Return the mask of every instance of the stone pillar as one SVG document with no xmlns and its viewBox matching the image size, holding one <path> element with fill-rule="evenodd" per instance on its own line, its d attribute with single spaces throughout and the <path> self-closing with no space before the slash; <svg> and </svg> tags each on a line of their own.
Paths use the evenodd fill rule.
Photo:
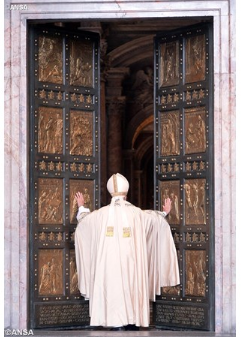
<svg viewBox="0 0 243 337">
<path fill-rule="evenodd" d="M 135 170 L 134 173 L 134 194 L 135 192 L 134 199 L 134 203 L 136 206 L 141 208 L 142 207 L 141 194 L 141 187 L 142 179 L 141 179 L 143 171 L 141 170 Z"/>
<path fill-rule="evenodd" d="M 127 149 L 123 151 L 123 168 L 124 176 L 128 179 L 130 187 L 129 188 L 128 198 L 131 203 L 135 204 L 135 200 L 134 195 L 135 194 L 134 189 L 134 158 L 135 150 L 133 149 Z"/>
<path fill-rule="evenodd" d="M 125 106 L 126 97 L 117 97 L 113 98 L 106 98 L 107 105 L 108 127 L 107 153 L 107 172 L 108 178 L 113 174 L 118 173 L 122 173 L 122 119 Z"/>
<path fill-rule="evenodd" d="M 108 127 L 107 152 L 107 180 L 113 173 L 123 172 L 122 161 L 122 147 L 123 125 L 123 121 L 126 101 L 126 97 L 122 95 L 123 83 L 122 83 L 126 75 L 129 74 L 129 68 L 112 68 L 107 71 L 106 76 L 106 102 L 108 123 Z"/>
<path fill-rule="evenodd" d="M 130 71 L 129 68 L 112 68 L 108 70 L 107 71 L 107 82 L 106 93 L 107 97 L 118 97 L 122 96 L 123 86 L 123 81 L 126 76 L 127 75 L 128 75 Z"/>
</svg>

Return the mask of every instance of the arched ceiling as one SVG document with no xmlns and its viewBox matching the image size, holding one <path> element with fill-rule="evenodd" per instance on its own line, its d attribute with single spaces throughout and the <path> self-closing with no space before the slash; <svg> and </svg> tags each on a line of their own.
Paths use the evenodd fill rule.
<svg viewBox="0 0 243 337">
<path fill-rule="evenodd" d="M 107 41 L 108 45 L 107 49 L 107 53 L 109 53 L 123 45 L 132 41 L 149 36 L 149 34 L 152 38 L 155 34 L 191 25 L 202 22 L 208 21 L 208 18 L 202 17 L 180 17 L 176 18 L 153 18 L 143 19 L 138 18 L 130 19 L 117 19 L 109 20 L 109 19 L 100 21 L 100 23 L 104 33 L 103 36 Z"/>
<path fill-rule="evenodd" d="M 129 67 L 134 64 L 143 62 L 147 60 L 151 60 L 153 57 L 153 41 L 154 35 L 149 35 L 144 37 L 136 39 L 130 42 L 128 42 L 115 49 L 108 54 L 109 59 L 111 67 Z"/>
</svg>

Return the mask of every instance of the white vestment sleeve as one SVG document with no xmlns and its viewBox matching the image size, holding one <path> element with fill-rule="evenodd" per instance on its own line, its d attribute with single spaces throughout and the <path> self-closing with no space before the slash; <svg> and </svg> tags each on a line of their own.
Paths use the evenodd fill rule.
<svg viewBox="0 0 243 337">
<path fill-rule="evenodd" d="M 180 284 L 179 270 L 177 254 L 175 246 L 170 227 L 168 223 L 163 216 L 162 212 L 154 211 L 144 211 L 150 215 L 152 223 L 152 227 L 150 231 L 147 236 L 148 257 L 149 275 L 149 288 L 150 300 L 155 301 L 156 295 L 161 295 L 161 287 L 172 286 Z"/>
<path fill-rule="evenodd" d="M 77 220 L 78 220 L 81 214 L 84 213 L 89 213 L 90 211 L 90 209 L 88 208 L 83 207 L 85 206 L 80 206 L 78 210 L 77 217 L 76 216 Z"/>
<path fill-rule="evenodd" d="M 92 257 L 95 253 L 94 245 L 95 243 L 94 237 L 95 237 L 94 233 L 94 229 L 92 225 L 96 212 L 90 212 L 84 211 L 77 216 L 78 220 L 78 224 L 75 231 L 75 251 L 76 263 L 78 278 L 78 287 L 81 294 L 86 298 L 90 298 L 90 292 L 92 292 L 92 276 L 91 278 L 92 270 Z"/>
</svg>

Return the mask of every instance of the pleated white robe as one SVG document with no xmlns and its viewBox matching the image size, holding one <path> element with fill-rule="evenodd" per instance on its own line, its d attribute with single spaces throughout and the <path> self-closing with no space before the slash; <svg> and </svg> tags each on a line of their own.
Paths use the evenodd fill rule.
<svg viewBox="0 0 243 337">
<path fill-rule="evenodd" d="M 113 199 L 111 204 L 91 213 L 82 213 L 78 219 L 78 225 L 75 232 L 75 249 L 78 279 L 78 286 L 81 294 L 89 300 L 90 318 L 90 325 L 107 327 L 116 326 L 124 326 L 128 324 L 134 324 L 138 326 L 148 327 L 150 314 L 149 300 L 155 301 L 155 297 L 160 294 L 161 287 L 180 284 L 177 254 L 169 225 L 160 212 L 152 211 L 144 211 L 119 198 Z"/>
</svg>

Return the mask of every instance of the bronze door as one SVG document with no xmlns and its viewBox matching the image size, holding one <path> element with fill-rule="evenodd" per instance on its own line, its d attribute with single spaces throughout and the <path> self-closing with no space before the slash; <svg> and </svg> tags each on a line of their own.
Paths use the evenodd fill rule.
<svg viewBox="0 0 243 337">
<path fill-rule="evenodd" d="M 158 35 L 155 39 L 155 180 L 156 187 L 155 192 L 156 208 L 161 210 L 165 198 L 170 197 L 172 201 L 172 209 L 167 218 L 171 228 L 178 254 L 181 285 L 174 287 L 162 288 L 162 295 L 158 296 L 155 306 L 155 314 L 154 321 L 157 326 L 209 330 L 214 330 L 214 255 L 213 174 L 213 79 L 212 25 L 195 26 L 165 34 Z"/>
<path fill-rule="evenodd" d="M 100 156 L 99 139 L 100 135 L 99 106 L 99 35 L 90 33 L 72 32 L 57 27 L 50 29 L 46 26 L 42 25 L 38 27 L 29 26 L 29 118 L 30 150 L 29 173 L 30 171 L 29 190 L 30 206 L 29 210 L 30 228 L 29 240 L 30 248 L 30 304 L 29 308 L 30 328 L 37 328 L 89 325 L 88 301 L 81 297 L 77 287 L 77 276 L 74 245 L 74 233 L 76 225 L 77 206 L 74 196 L 77 191 L 81 191 L 85 195 L 86 205 L 92 210 L 100 206 Z"/>
</svg>

